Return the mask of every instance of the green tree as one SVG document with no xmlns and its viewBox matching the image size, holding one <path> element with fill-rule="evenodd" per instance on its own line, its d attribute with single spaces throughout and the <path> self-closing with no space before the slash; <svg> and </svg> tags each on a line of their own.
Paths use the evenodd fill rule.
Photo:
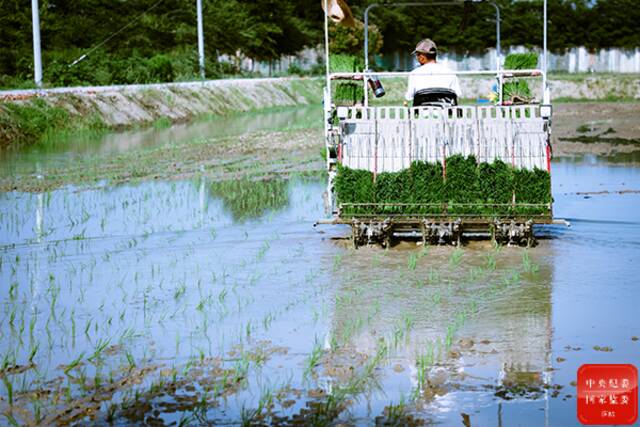
<svg viewBox="0 0 640 427">
<path fill-rule="evenodd" d="M 44 80 L 55 85 L 132 83 L 198 78 L 196 16 L 196 0 L 40 0 Z M 237 72 L 231 66 L 215 63 L 220 54 L 241 55 L 260 61 L 269 61 L 297 52 L 306 46 L 314 47 L 323 42 L 323 13 L 318 0 L 203 0 L 205 40 L 208 76 Z M 377 7 L 370 14 L 371 52 L 392 53 L 399 51 L 410 52 L 419 40 L 426 37 L 433 38 L 442 52 L 479 53 L 495 45 L 495 11 L 488 3 L 465 2 L 453 6 L 395 7 Z M 581 45 L 590 48 L 634 48 L 640 46 L 640 34 L 637 30 L 640 14 L 637 0 L 549 0 L 549 48 L 555 52 Z M 12 86 L 21 81 L 32 80 L 33 59 L 31 25 L 31 3 L 26 0 L 0 0 L 0 86 Z M 542 46 L 542 1 L 495 0 L 502 10 L 502 46 Z M 363 27 L 352 29 L 332 26 L 332 51 L 361 56 L 363 47 Z M 355 18 L 362 21 L 365 8 L 378 0 L 349 0 Z M 83 61 L 71 68 L 70 63 L 97 46 Z"/>
<path fill-rule="evenodd" d="M 640 8 L 638 2 L 634 0 L 599 0 L 590 12 L 587 41 L 588 46 L 594 48 L 608 48 L 612 47 L 633 48 L 640 46 L 640 32 L 637 30 L 640 25 Z"/>
<path fill-rule="evenodd" d="M 243 32 L 245 44 L 242 50 L 244 54 L 251 58 L 259 60 L 274 60 L 285 54 L 294 54 L 312 42 L 317 32 L 310 28 L 312 24 L 296 16 L 294 2 L 288 2 L 276 0 L 256 0 L 247 3 L 248 10 L 251 17 L 251 24 Z"/>
</svg>

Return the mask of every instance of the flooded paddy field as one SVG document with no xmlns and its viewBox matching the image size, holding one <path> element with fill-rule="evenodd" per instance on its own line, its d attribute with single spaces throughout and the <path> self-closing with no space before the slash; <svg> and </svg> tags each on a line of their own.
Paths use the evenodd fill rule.
<svg viewBox="0 0 640 427">
<path fill-rule="evenodd" d="M 112 184 L 98 179 L 88 187 L 60 184 L 47 191 L 8 191 L 0 194 L 0 412 L 3 424 L 78 425 L 430 425 L 579 425 L 575 415 L 575 373 L 582 363 L 636 363 L 640 354 L 640 326 L 635 308 L 640 300 L 640 172 L 634 152 L 605 157 L 590 153 L 557 158 L 553 165 L 554 216 L 570 220 L 572 227 L 542 227 L 538 245 L 530 249 L 494 246 L 489 242 L 471 242 L 460 248 L 399 244 L 388 250 L 368 246 L 354 251 L 346 238 L 351 230 L 338 226 L 312 226 L 324 213 L 325 178 L 310 167 L 305 173 L 269 174 L 232 170 L 232 179 L 221 180 L 208 170 Z M 97 156 L 141 156 L 158 148 L 158 138 L 186 147 L 213 131 L 203 128 L 165 129 L 136 148 L 105 142 L 89 149 Z M 265 114 L 250 130 L 235 133 L 247 144 L 264 135 L 318 134 L 317 129 L 298 128 L 299 111 Z M 23 157 L 20 169 L 25 172 L 48 159 L 62 170 L 78 147 Z M 18 159 L 3 162 L 5 176 L 15 180 Z M 314 140 L 300 157 L 317 155 L 321 141 Z"/>
</svg>

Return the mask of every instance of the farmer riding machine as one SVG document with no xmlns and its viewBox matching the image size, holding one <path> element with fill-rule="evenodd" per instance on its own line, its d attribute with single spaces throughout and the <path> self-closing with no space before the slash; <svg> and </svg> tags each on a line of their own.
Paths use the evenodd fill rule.
<svg viewBox="0 0 640 427">
<path fill-rule="evenodd" d="M 321 223 L 351 224 L 353 245 L 379 243 L 389 247 L 394 239 L 412 239 L 435 244 L 461 244 L 463 239 L 485 236 L 504 244 L 533 245 L 535 225 L 556 223 L 553 218 L 551 188 L 551 107 L 546 75 L 546 0 L 544 4 L 544 42 L 541 68 L 503 69 L 500 51 L 500 29 L 499 8 L 492 3 L 496 10 L 497 48 L 496 70 L 446 72 L 460 76 L 488 76 L 496 79 L 497 102 L 472 105 L 459 105 L 456 94 L 446 90 L 433 89 L 417 93 L 412 106 L 384 105 L 370 98 L 383 94 L 380 81 L 409 77 L 409 72 L 373 72 L 369 70 L 368 34 L 369 12 L 375 8 L 432 6 L 464 3 L 454 1 L 445 3 L 390 3 L 369 5 L 364 14 L 364 69 L 333 73 L 329 44 L 328 18 L 325 13 L 325 54 L 327 69 L 324 97 L 324 118 L 328 174 L 327 205 L 331 218 Z M 533 78 L 542 80 L 541 88 L 536 91 L 542 102 L 531 99 L 505 98 L 506 89 L 518 85 L 522 78 Z M 342 87 L 356 88 L 354 102 L 345 102 Z"/>
</svg>

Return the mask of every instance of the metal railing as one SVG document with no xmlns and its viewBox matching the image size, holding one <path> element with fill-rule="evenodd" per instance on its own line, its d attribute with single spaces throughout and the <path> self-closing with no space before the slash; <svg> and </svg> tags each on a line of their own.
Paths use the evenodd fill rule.
<svg viewBox="0 0 640 427">
<path fill-rule="evenodd" d="M 502 104 L 503 87 L 505 78 L 516 77 L 542 77 L 542 85 L 541 90 L 543 102 L 544 103 L 545 96 L 546 74 L 543 70 L 539 69 L 503 70 L 496 70 L 468 71 L 452 71 L 430 73 L 429 76 L 495 76 L 498 80 L 498 94 L 499 98 L 498 103 Z M 337 72 L 328 74 L 328 88 L 331 81 L 350 80 L 360 81 L 364 87 L 364 105 L 369 106 L 369 100 L 367 82 L 370 77 L 384 78 L 403 77 L 408 78 L 412 72 L 376 72 L 366 71 L 364 72 Z M 328 95 L 332 97 L 330 92 Z M 330 103 L 332 98 L 329 98 Z"/>
</svg>

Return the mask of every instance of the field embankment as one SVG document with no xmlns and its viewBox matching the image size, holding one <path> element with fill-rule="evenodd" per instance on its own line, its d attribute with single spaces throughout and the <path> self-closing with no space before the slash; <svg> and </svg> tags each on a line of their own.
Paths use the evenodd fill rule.
<svg viewBox="0 0 640 427">
<path fill-rule="evenodd" d="M 235 79 L 198 82 L 143 85 L 65 88 L 0 92 L 0 148 L 13 147 L 40 142 L 45 142 L 52 136 L 66 133 L 114 130 L 156 123 L 167 125 L 207 115 L 222 115 L 270 108 L 302 105 L 321 102 L 323 78 L 275 78 L 270 79 Z M 640 77 L 636 75 L 563 75 L 550 77 L 550 83 L 553 99 L 557 101 L 601 101 L 640 100 Z M 474 100 L 479 97 L 486 97 L 491 92 L 494 79 L 469 77 L 461 80 L 462 98 Z M 393 79 L 386 82 L 387 95 L 375 103 L 389 104 L 402 101 L 406 83 L 403 79 Z"/>
<path fill-rule="evenodd" d="M 322 80 L 315 78 L 281 78 L 277 79 L 238 79 L 183 83 L 146 85 L 68 88 L 0 92 L 0 147 L 17 146 L 37 142 L 47 138 L 50 133 L 117 129 L 154 123 L 159 120 L 173 123 L 186 121 L 204 115 L 221 115 L 269 108 L 301 105 L 320 102 L 322 98 Z"/>
</svg>

